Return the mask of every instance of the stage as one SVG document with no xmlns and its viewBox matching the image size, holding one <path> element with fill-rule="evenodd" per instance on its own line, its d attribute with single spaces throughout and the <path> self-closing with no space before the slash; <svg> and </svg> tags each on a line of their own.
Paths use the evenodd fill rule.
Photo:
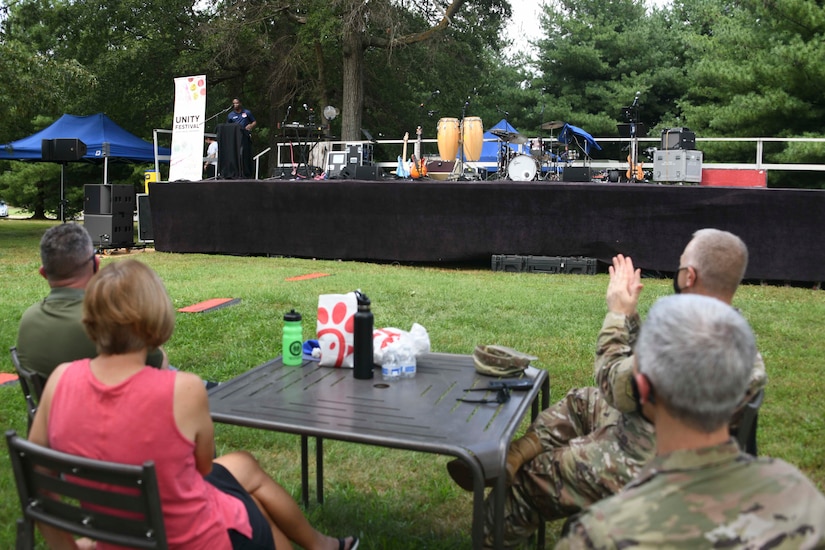
<svg viewBox="0 0 825 550">
<path fill-rule="evenodd" d="M 293 257 L 407 263 L 459 263 L 490 267 L 491 255 L 584 256 L 607 262 L 618 252 L 632 257 L 637 266 L 647 270 L 671 272 L 677 268 L 678 256 L 694 231 L 705 226 L 729 230 L 743 238 L 751 254 L 746 279 L 767 281 L 818 282 L 825 280 L 825 244 L 819 231 L 825 207 L 825 191 L 810 190 L 606 183 L 495 182 L 304 180 L 228 180 L 185 183 L 150 183 L 149 194 L 155 249 L 164 252 L 289 256 Z"/>
</svg>

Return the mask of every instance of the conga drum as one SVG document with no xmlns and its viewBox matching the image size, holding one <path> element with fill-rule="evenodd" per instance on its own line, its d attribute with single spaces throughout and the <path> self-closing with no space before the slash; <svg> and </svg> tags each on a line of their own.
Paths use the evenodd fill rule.
<svg viewBox="0 0 825 550">
<path fill-rule="evenodd" d="M 437 141 L 439 153 L 442 160 L 447 161 L 455 160 L 458 150 L 458 144 L 459 128 L 458 119 L 454 118 L 442 118 L 438 121 L 437 130 Z"/>
<path fill-rule="evenodd" d="M 466 161 L 478 161 L 481 155 L 483 143 L 483 125 L 481 117 L 465 117 L 463 123 L 463 149 Z"/>
</svg>

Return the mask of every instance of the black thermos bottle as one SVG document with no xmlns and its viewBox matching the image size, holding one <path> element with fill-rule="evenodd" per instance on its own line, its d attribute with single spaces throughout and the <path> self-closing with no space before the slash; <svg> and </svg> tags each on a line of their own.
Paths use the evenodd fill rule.
<svg viewBox="0 0 825 550">
<path fill-rule="evenodd" d="M 370 308 L 371 304 L 369 298 L 360 291 L 355 291 L 357 299 L 357 311 L 354 317 L 354 370 L 353 374 L 356 379 L 372 379 L 374 374 L 373 349 L 373 332 L 374 318 Z"/>
</svg>

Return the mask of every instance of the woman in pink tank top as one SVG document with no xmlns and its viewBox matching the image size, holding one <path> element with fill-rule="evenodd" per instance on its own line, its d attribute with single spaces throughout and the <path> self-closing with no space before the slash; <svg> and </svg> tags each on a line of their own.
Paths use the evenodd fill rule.
<svg viewBox="0 0 825 550">
<path fill-rule="evenodd" d="M 146 367 L 147 349 L 159 347 L 173 334 L 175 312 L 160 278 L 146 265 L 131 259 L 109 264 L 90 280 L 85 294 L 83 324 L 97 347 L 98 357 L 61 364 L 48 379 L 29 437 L 33 442 L 69 453 L 107 461 L 136 464 L 151 460 L 155 462 L 169 547 L 175 549 L 290 549 L 293 542 L 306 549 L 357 550 L 358 538 L 337 539 L 320 533 L 311 526 L 292 497 L 263 470 L 253 456 L 245 452 L 231 453 L 214 459 L 214 432 L 203 382 L 194 374 Z M 39 526 L 50 547 L 93 544 L 84 538 L 74 542 L 69 533 L 46 526 Z M 114 546 L 99 543 L 96 548 L 103 550 Z"/>
</svg>

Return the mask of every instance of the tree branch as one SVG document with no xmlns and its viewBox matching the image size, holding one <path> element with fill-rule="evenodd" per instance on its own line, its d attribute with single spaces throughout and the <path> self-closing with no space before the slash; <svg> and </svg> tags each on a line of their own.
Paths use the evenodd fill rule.
<svg viewBox="0 0 825 550">
<path fill-rule="evenodd" d="M 438 23 L 424 31 L 418 33 L 410 34 L 390 39 L 378 36 L 368 36 L 364 42 L 364 47 L 372 47 L 389 48 L 397 46 L 423 42 L 430 39 L 433 35 L 446 29 L 449 25 L 452 17 L 456 14 L 467 0 L 453 0 L 447 8 L 444 15 Z"/>
</svg>

